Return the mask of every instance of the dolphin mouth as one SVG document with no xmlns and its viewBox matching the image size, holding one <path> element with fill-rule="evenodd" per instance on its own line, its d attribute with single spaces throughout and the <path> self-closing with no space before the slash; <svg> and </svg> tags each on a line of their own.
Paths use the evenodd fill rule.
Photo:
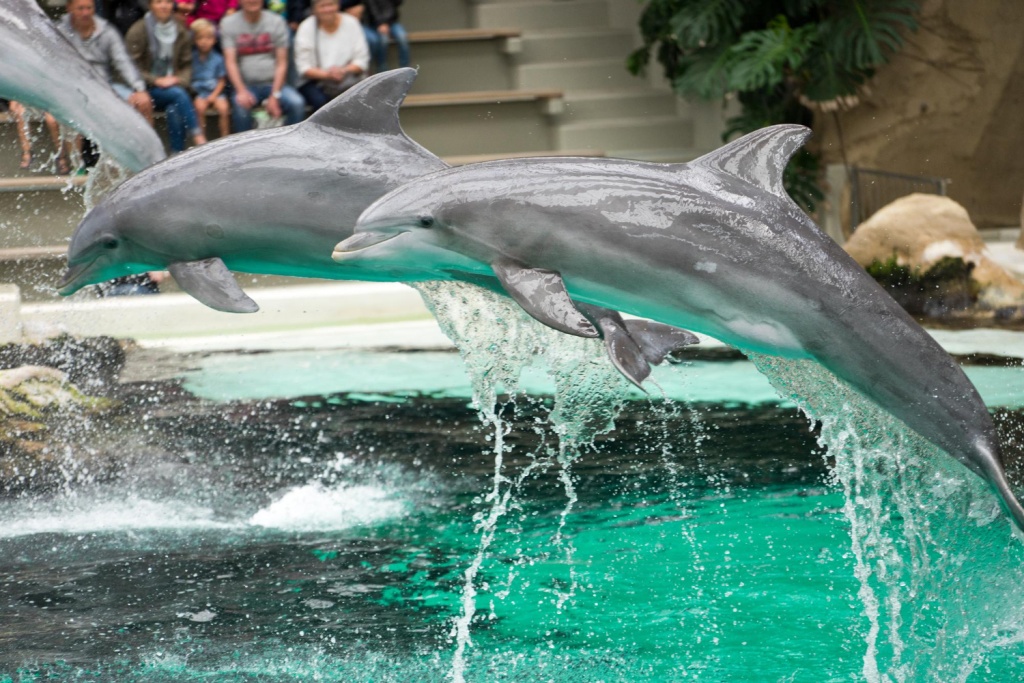
<svg viewBox="0 0 1024 683">
<path fill-rule="evenodd" d="M 76 292 L 88 284 L 88 276 L 95 264 L 94 260 L 89 262 L 80 264 L 73 266 L 69 266 L 57 284 L 57 291 L 63 296 L 68 296 Z"/>
<path fill-rule="evenodd" d="M 347 238 L 335 246 L 332 255 L 332 259 L 336 261 L 341 261 L 355 254 L 405 234 L 405 231 L 398 232 L 389 234 L 380 232 L 369 231 L 357 233 Z"/>
</svg>

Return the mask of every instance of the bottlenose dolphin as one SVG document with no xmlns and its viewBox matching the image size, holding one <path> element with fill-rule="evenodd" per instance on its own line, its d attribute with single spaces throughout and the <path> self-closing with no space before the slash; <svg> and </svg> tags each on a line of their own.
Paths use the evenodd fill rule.
<svg viewBox="0 0 1024 683">
<path fill-rule="evenodd" d="M 781 125 L 754 132 L 694 161 L 682 164 L 658 164 L 606 159 L 537 158 L 496 161 L 442 171 L 407 184 L 376 201 L 361 215 L 354 235 L 337 246 L 334 258 L 344 264 L 405 260 L 434 271 L 434 279 L 492 272 L 528 312 L 541 320 L 552 317 L 578 322 L 584 316 L 566 309 L 567 297 L 708 334 L 741 349 L 784 357 L 813 359 L 933 444 L 946 451 L 993 486 L 1018 526 L 1024 529 L 1024 511 L 1006 481 L 992 419 L 977 392 L 955 361 L 869 276 L 789 198 L 781 182 L 786 162 L 811 134 L 803 126 Z"/>
<path fill-rule="evenodd" d="M 258 305 L 241 290 L 230 271 L 332 279 L 373 281 L 423 279 L 430 273 L 416 270 L 415 264 L 340 265 L 331 259 L 331 247 L 350 234 L 360 213 L 382 194 L 423 175 L 448 166 L 401 131 L 398 110 L 417 74 L 409 68 L 387 71 L 362 82 L 298 125 L 231 136 L 188 151 L 132 177 L 106 196 L 81 222 L 70 241 L 67 272 L 59 286 L 65 296 L 86 285 L 149 270 L 168 269 L 182 289 L 213 309 L 232 312 L 257 311 Z M 614 365 L 638 385 L 667 353 L 698 340 L 692 334 L 662 325 L 636 320 L 623 321 L 615 312 L 594 308 L 583 329 L 572 328 L 574 333 L 602 334 Z M 495 277 L 487 276 L 474 283 L 504 294 Z"/>
<path fill-rule="evenodd" d="M 0 9 L 0 95 L 49 112 L 62 123 L 83 133 L 99 145 L 100 149 L 129 171 L 138 172 L 167 156 L 157 133 L 138 112 L 119 97 L 110 85 L 99 76 L 73 45 L 54 25 L 34 0 L 4 0 Z"/>
</svg>

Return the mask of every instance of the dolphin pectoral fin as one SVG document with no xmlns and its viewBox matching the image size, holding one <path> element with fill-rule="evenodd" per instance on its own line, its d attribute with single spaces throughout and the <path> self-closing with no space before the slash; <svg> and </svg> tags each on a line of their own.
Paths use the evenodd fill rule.
<svg viewBox="0 0 1024 683">
<path fill-rule="evenodd" d="M 231 272 L 220 258 L 215 257 L 199 261 L 177 262 L 169 265 L 168 270 L 182 289 L 200 302 L 213 309 L 225 312 L 242 313 L 251 313 L 259 310 L 259 306 L 240 288 Z"/>
<path fill-rule="evenodd" d="M 685 347 L 699 343 L 699 337 L 688 331 L 653 321 L 645 320 L 631 319 L 624 322 L 626 330 L 640 348 L 646 361 L 654 365 L 660 364 L 667 356 Z"/>
<path fill-rule="evenodd" d="M 491 264 L 493 271 L 509 295 L 530 315 L 547 326 L 565 333 L 583 337 L 599 337 L 597 329 L 575 306 L 564 286 L 561 276 L 556 272 L 548 270 L 529 268 L 510 259 L 499 259 Z"/>
</svg>

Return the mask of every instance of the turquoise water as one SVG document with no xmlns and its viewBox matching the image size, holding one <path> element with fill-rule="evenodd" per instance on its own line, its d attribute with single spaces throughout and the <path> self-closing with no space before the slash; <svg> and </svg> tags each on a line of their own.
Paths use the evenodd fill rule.
<svg viewBox="0 0 1024 683">
<path fill-rule="evenodd" d="M 609 433 L 567 458 L 550 417 L 553 384 L 534 370 L 522 382 L 530 394 L 504 406 L 497 433 L 468 406 L 472 391 L 457 354 L 321 352 L 210 355 L 182 378 L 184 393 L 148 385 L 129 388 L 122 416 L 78 434 L 81 443 L 130 455 L 114 473 L 75 472 L 59 487 L 0 500 L 0 680 L 163 681 L 447 681 L 459 676 L 468 681 L 1010 681 L 1024 674 L 1022 551 L 988 497 L 957 464 L 930 465 L 932 456 L 877 414 L 855 413 L 863 440 L 896 440 L 899 466 L 869 456 L 828 469 L 816 436 L 843 430 L 839 421 L 812 431 L 793 405 L 780 403 L 767 380 L 748 361 L 696 362 L 658 370 L 651 398 L 634 391 Z M 1000 416 L 1007 442 L 1017 439 L 1020 369 L 969 367 L 968 372 Z M 458 636 L 467 605 L 466 573 L 473 567 L 473 617 Z M 495 437 L 503 443 L 500 476 L 495 484 Z M 821 400 L 841 405 L 848 397 L 829 395 Z"/>
</svg>

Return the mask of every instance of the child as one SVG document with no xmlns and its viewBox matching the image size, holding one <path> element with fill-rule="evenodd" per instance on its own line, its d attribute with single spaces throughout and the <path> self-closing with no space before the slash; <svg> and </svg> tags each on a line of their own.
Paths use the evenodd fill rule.
<svg viewBox="0 0 1024 683">
<path fill-rule="evenodd" d="M 224 92 L 226 81 L 226 71 L 223 57 L 213 49 L 217 39 L 215 26 L 205 19 L 197 19 L 192 25 L 195 49 L 193 53 L 193 71 L 191 87 L 196 93 L 194 104 L 200 123 L 204 122 L 207 109 L 212 103 L 218 114 L 220 137 L 227 136 L 230 132 L 230 107 Z"/>
</svg>

